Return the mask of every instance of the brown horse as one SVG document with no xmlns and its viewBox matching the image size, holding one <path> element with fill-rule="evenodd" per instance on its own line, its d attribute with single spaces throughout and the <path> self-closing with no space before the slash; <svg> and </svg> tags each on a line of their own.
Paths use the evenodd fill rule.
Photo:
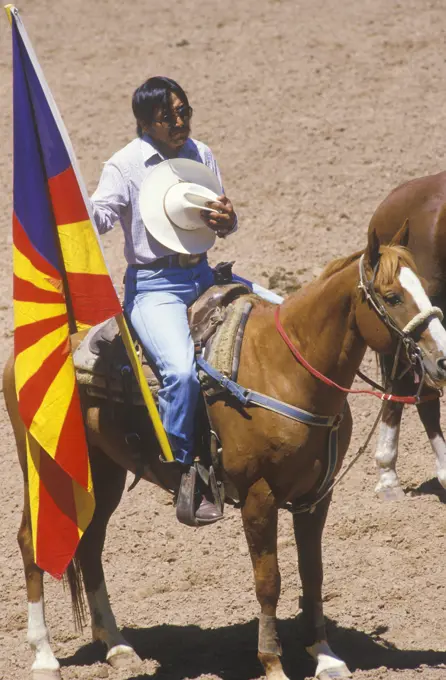
<svg viewBox="0 0 446 680">
<path fill-rule="evenodd" d="M 410 226 L 409 247 L 416 263 L 419 274 L 425 281 L 428 294 L 432 302 L 446 313 L 446 171 L 438 174 L 412 180 L 395 189 L 380 205 L 371 219 L 369 233 L 376 232 L 383 243 L 388 243 L 407 219 Z M 402 404 L 387 403 L 384 410 L 375 458 L 379 472 L 379 480 L 375 491 L 385 499 L 399 498 L 404 496 L 396 471 L 399 433 L 402 414 Z M 438 400 L 418 404 L 418 413 L 425 428 L 436 459 L 436 472 L 441 485 L 446 489 L 446 444 L 440 425 L 440 404 Z M 393 392 L 403 394 L 412 392 L 418 387 L 414 385 L 412 374 L 408 374 L 402 379 L 393 382 Z M 389 372 L 388 362 L 384 362 L 385 372 Z"/>
<path fill-rule="evenodd" d="M 316 662 L 316 676 L 325 680 L 349 676 L 347 666 L 331 650 L 327 643 L 322 604 L 323 574 L 321 540 L 331 496 L 330 486 L 323 497 L 316 492 L 325 476 L 329 460 L 328 441 L 334 435 L 337 440 L 336 472 L 340 467 L 349 444 L 352 423 L 345 393 L 320 381 L 298 363 L 275 327 L 275 306 L 259 301 L 254 307 L 247 324 L 241 354 L 239 381 L 242 385 L 331 421 L 332 427 L 316 427 L 258 407 L 237 405 L 231 397 L 218 399 L 210 408 L 212 420 L 223 446 L 223 468 L 239 495 L 244 528 L 254 569 L 256 594 L 260 607 L 258 654 L 269 680 L 287 680 L 280 661 L 281 649 L 276 629 L 276 609 L 281 588 L 277 556 L 277 511 L 286 504 L 292 506 L 302 588 L 303 643 Z M 445 362 L 446 334 L 431 309 L 408 252 L 402 246 L 406 232 L 401 230 L 390 246 L 382 247 L 373 234 L 362 259 L 359 253 L 332 263 L 317 280 L 289 297 L 280 308 L 280 320 L 291 341 L 313 367 L 346 388 L 350 388 L 367 346 L 382 353 L 393 353 L 398 342 L 392 331 L 401 331 L 423 316 L 417 342 L 427 371 L 433 383 L 442 385 L 446 380 Z M 102 640 L 108 648 L 107 659 L 113 666 L 123 666 L 137 656 L 118 630 L 106 592 L 101 559 L 107 523 L 121 497 L 130 456 L 119 421 L 111 421 L 107 407 L 84 398 L 97 506 L 94 517 L 81 541 L 77 553 L 91 613 L 93 638 Z M 28 639 L 35 650 L 32 680 L 54 680 L 60 678 L 59 664 L 50 647 L 43 606 L 43 574 L 33 560 L 23 426 L 18 413 L 11 359 L 4 374 L 4 392 L 15 435 L 25 482 L 25 505 L 18 537 L 25 569 L 29 611 Z M 154 453 L 152 471 L 145 476 L 171 487 L 167 471 L 173 467 L 158 463 L 158 449 L 149 426 L 146 434 Z M 371 281 L 385 311 L 385 322 L 379 318 L 359 284 L 361 270 L 362 284 Z M 299 512 L 303 500 L 312 505 L 312 512 Z M 76 592 L 75 579 L 70 571 L 71 583 Z"/>
</svg>

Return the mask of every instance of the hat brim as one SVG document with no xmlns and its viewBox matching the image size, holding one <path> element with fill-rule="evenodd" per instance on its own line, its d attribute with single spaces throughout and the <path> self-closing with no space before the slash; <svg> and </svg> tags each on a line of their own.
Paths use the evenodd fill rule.
<svg viewBox="0 0 446 680">
<path fill-rule="evenodd" d="M 171 186 L 180 182 L 190 182 L 204 186 L 217 194 L 221 193 L 220 183 L 214 172 L 204 164 L 188 159 L 176 158 L 164 161 L 155 167 L 142 182 L 139 198 L 139 206 L 142 220 L 148 232 L 164 246 L 176 252 L 188 254 L 196 254 L 205 252 L 214 244 L 216 237 L 215 232 L 203 223 L 203 226 L 192 230 L 182 229 L 173 224 L 165 212 L 164 203 L 165 194 Z"/>
</svg>

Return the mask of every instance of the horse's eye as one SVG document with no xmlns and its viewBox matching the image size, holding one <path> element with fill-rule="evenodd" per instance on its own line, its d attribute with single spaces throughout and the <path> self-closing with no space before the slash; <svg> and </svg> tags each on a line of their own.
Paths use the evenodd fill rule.
<svg viewBox="0 0 446 680">
<path fill-rule="evenodd" d="M 397 294 L 393 293 L 390 293 L 386 295 L 385 294 L 384 299 L 386 303 L 392 306 L 395 306 L 401 303 L 402 301 L 401 297 Z"/>
</svg>

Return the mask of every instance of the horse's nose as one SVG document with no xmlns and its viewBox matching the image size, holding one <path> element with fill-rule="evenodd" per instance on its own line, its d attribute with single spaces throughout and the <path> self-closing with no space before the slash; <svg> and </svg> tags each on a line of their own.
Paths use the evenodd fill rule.
<svg viewBox="0 0 446 680">
<path fill-rule="evenodd" d="M 439 369 L 443 372 L 446 372 L 446 358 L 441 358 L 437 360 L 437 365 Z"/>
</svg>

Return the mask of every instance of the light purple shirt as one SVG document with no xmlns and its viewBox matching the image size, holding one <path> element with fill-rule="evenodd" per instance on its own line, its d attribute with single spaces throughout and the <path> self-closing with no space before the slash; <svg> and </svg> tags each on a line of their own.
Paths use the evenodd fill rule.
<svg viewBox="0 0 446 680">
<path fill-rule="evenodd" d="M 149 263 L 160 257 L 174 253 L 158 241 L 146 230 L 141 217 L 139 207 L 139 195 L 142 182 L 155 166 L 165 159 L 157 149 L 152 145 L 150 137 L 136 138 L 116 153 L 105 163 L 98 186 L 91 198 L 93 213 L 99 233 L 103 234 L 111 229 L 118 220 L 123 228 L 125 241 L 124 254 L 128 264 L 144 264 Z M 202 142 L 189 138 L 181 149 L 178 157 L 191 159 L 205 164 L 215 173 L 223 190 L 219 168 L 211 150 Z M 236 224 L 231 234 L 237 229 Z"/>
</svg>

